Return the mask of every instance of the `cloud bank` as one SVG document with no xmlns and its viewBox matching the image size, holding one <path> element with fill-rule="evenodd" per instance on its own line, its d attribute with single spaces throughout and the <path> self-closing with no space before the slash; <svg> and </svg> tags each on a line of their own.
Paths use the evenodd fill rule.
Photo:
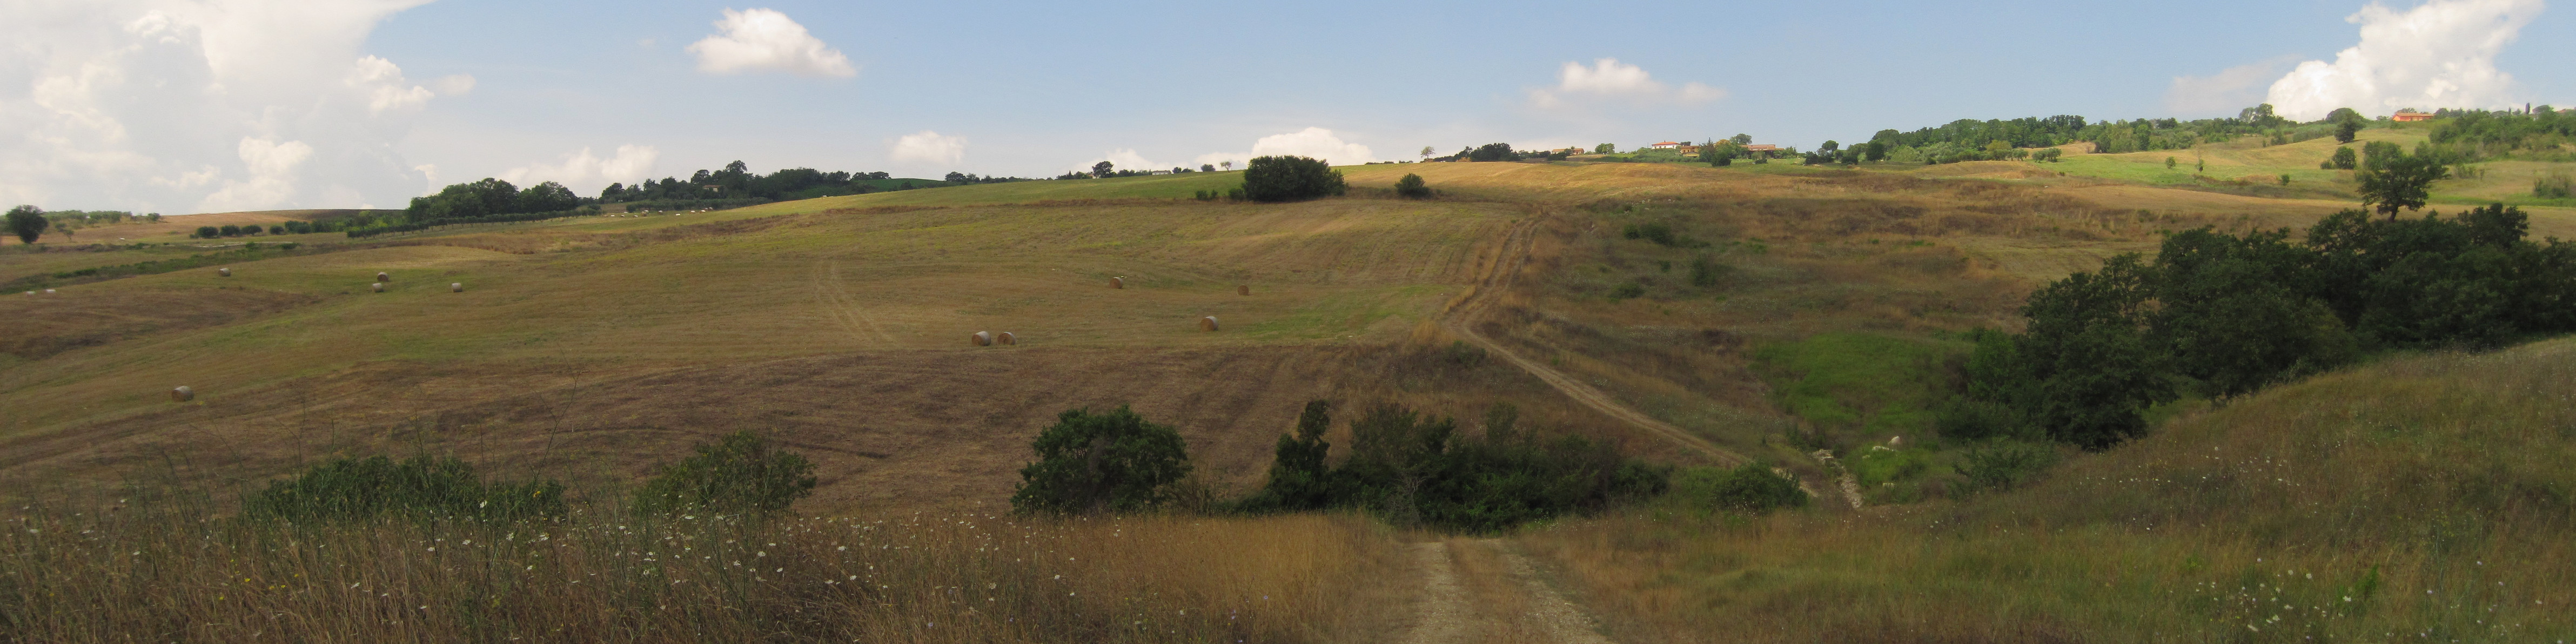
<svg viewBox="0 0 2576 644">
<path fill-rule="evenodd" d="M 425 176 L 392 151 L 416 115 L 438 95 L 470 90 L 471 77 L 458 76 L 425 84 L 409 80 L 397 63 L 359 51 L 378 23 L 425 0 L 358 0 L 317 4 L 271 0 L 29 0 L 11 3 L 0 31 L 12 54 L 0 60 L 0 203 L 27 203 L 49 208 L 111 208 L 174 213 L 394 202 L 422 191 Z"/>
<path fill-rule="evenodd" d="M 1257 139 L 1249 152 L 1219 152 L 1200 155 L 1192 162 L 1191 167 L 1233 161 L 1238 168 L 1253 158 L 1260 156 L 1289 155 L 1321 159 L 1335 165 L 1347 165 L 1360 164 L 1379 160 L 1367 146 L 1345 141 L 1330 130 L 1318 127 L 1309 127 L 1299 131 L 1267 136 Z"/>
<path fill-rule="evenodd" d="M 2377 116 L 2410 107 L 2426 110 L 2451 107 L 2472 108 L 2504 107 L 2515 103 L 2512 78 L 2494 66 L 2494 59 L 2543 8 L 2542 0 L 2435 0 L 2401 13 L 2374 2 L 2346 20 L 2361 25 L 2359 43 L 2338 53 L 2334 62 L 2307 60 L 2270 86 L 2267 99 L 2283 117 L 2313 121 L 2340 107 L 2349 107 Z"/>
<path fill-rule="evenodd" d="M 560 164 L 534 164 L 502 171 L 496 177 L 522 188 L 546 181 L 553 181 L 564 185 L 578 194 L 595 194 L 611 183 L 633 183 L 649 178 L 654 171 L 659 152 L 656 147 L 630 144 L 619 146 L 609 158 L 598 157 L 587 147 L 566 156 Z"/>
<path fill-rule="evenodd" d="M 2251 64 L 2232 67 L 2210 76 L 2183 76 L 2173 78 L 2164 98 L 2164 106 L 2175 114 L 2216 114 L 2233 115 L 2239 110 L 2265 101 L 2265 89 L 2280 74 L 2283 67 L 2295 61 L 2295 57 L 2283 57 Z"/>
<path fill-rule="evenodd" d="M 890 147 L 889 158 L 894 161 L 944 168 L 952 168 L 962 162 L 967 141 L 962 137 L 942 135 L 930 129 L 901 137 Z"/>
<path fill-rule="evenodd" d="M 687 51 L 697 56 L 699 70 L 710 73 L 729 74 L 757 71 L 780 71 L 810 77 L 853 77 L 858 71 L 843 53 L 828 46 L 782 12 L 769 9 L 725 10 L 723 18 L 713 23 L 722 33 L 708 36 L 687 47 Z"/>
<path fill-rule="evenodd" d="M 1613 100 L 1639 105 L 1686 105 L 1704 103 L 1725 98 L 1726 91 L 1694 81 L 1675 88 L 1655 79 L 1639 66 L 1620 63 L 1614 58 L 1599 58 L 1591 68 L 1576 62 L 1563 63 L 1557 87 L 1529 90 L 1531 105 L 1543 109 L 1556 109 L 1580 103 Z"/>
</svg>

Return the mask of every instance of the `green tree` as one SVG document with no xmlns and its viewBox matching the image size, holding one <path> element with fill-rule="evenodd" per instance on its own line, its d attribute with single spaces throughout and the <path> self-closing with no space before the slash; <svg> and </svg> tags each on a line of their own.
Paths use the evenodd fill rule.
<svg viewBox="0 0 2576 644">
<path fill-rule="evenodd" d="M 1431 197 L 1433 192 L 1418 174 L 1407 173 L 1395 183 L 1394 189 L 1399 196 L 1418 199 Z"/>
<path fill-rule="evenodd" d="M 1612 143 L 1601 143 L 1593 148 L 1593 152 L 1597 154 L 1611 154 L 1616 152 L 1616 146 Z"/>
<path fill-rule="evenodd" d="M 1097 178 L 1106 178 L 1112 176 L 1116 170 L 1113 163 L 1105 160 L 1095 163 L 1092 167 L 1090 173 Z"/>
<path fill-rule="evenodd" d="M 50 220 L 43 216 L 43 210 L 31 205 L 19 205 L 8 210 L 5 216 L 5 221 L 11 233 L 21 239 L 23 244 L 33 244 L 50 224 Z"/>
<path fill-rule="evenodd" d="M 2202 382 L 2211 397 L 2224 400 L 2252 392 L 2270 383 L 2336 367 L 2350 359 L 2357 348 L 2343 325 L 2323 303 L 2302 296 L 2294 287 L 2315 283 L 2313 253 L 2288 241 L 2289 231 L 2255 232 L 2240 238 L 2205 227 L 2168 236 L 2155 260 L 2155 298 L 2161 305 L 2149 318 L 2155 345 L 2167 347 L 2175 372 Z"/>
<path fill-rule="evenodd" d="M 2440 164 L 2437 159 L 2424 155 L 2405 155 L 2400 152 L 2383 160 L 2381 155 L 2371 155 L 2369 166 L 2355 174 L 2362 203 L 2393 219 L 2400 210 L 2421 209 L 2429 199 L 2429 190 L 2432 182 L 2448 177 L 2448 167 Z"/>
<path fill-rule="evenodd" d="M 1749 146 L 1752 144 L 1753 138 L 1748 134 L 1740 133 L 1728 139 L 1740 145 Z"/>
<path fill-rule="evenodd" d="M 2338 143 L 2352 143 L 2356 138 L 2358 132 L 2363 128 L 2363 123 L 2357 119 L 2337 121 L 2334 137 Z"/>
<path fill-rule="evenodd" d="M 1871 141 L 1861 146 L 1863 150 L 1863 159 L 1870 162 L 1878 162 L 1887 159 L 1888 145 L 1881 141 Z"/>
<path fill-rule="evenodd" d="M 697 445 L 694 455 L 660 467 L 657 475 L 647 481 L 635 495 L 634 506 L 639 513 L 672 513 L 695 511 L 718 513 L 765 513 L 783 511 L 795 500 L 810 495 L 817 482 L 812 464 L 803 457 L 771 445 L 766 439 L 746 430 L 724 436 L 715 443 Z"/>
<path fill-rule="evenodd" d="M 580 198 L 563 185 L 552 181 L 546 181 L 522 191 L 517 195 L 512 212 L 554 212 L 570 210 L 580 205 Z"/>
<path fill-rule="evenodd" d="M 1435 153 L 1435 149 L 1431 146 L 1425 146 L 1418 151 L 1419 158 L 1426 160 Z"/>
<path fill-rule="evenodd" d="M 221 232 L 220 228 L 213 226 L 201 226 L 195 229 L 193 236 L 198 238 L 211 239 L 221 236 Z"/>
<path fill-rule="evenodd" d="M 2326 169 L 2335 169 L 2350 170 L 2356 168 L 2358 164 L 2358 154 L 2350 146 L 2343 146 L 2337 148 L 2325 165 Z"/>
<path fill-rule="evenodd" d="M 2021 359 L 2021 379 L 2033 388 L 2020 399 L 2025 416 L 2055 440 L 2099 450 L 2144 433 L 2143 409 L 2175 398 L 2164 356 L 2150 345 L 2144 331 L 2152 274 L 2135 253 L 2114 257 L 2098 272 L 2074 274 L 2035 291 L 2021 311 L 2029 321 L 2027 332 L 2014 343 Z"/>
<path fill-rule="evenodd" d="M 1506 161 L 1518 161 L 1520 157 L 1508 143 L 1489 143 L 1472 149 L 1466 154 L 1467 160 L 1479 162 Z"/>
<path fill-rule="evenodd" d="M 1019 470 L 1023 480 L 1010 501 L 1015 510 L 1024 513 L 1081 514 L 1136 511 L 1153 508 L 1171 499 L 1172 488 L 1191 471 L 1185 443 L 1173 428 L 1148 422 L 1124 405 L 1110 413 L 1096 414 L 1080 409 L 1065 411 L 1031 443 L 1038 460 Z"/>
<path fill-rule="evenodd" d="M 1701 147 L 1700 155 L 1701 159 L 1713 166 L 1730 166 L 1737 157 L 1743 154 L 1743 148 L 1731 141 L 1723 141 Z"/>
<path fill-rule="evenodd" d="M 2169 170 L 2175 169 L 2177 165 L 2177 161 L 2175 157 L 2169 156 L 2164 162 L 2164 166 Z"/>
<path fill-rule="evenodd" d="M 1269 202 L 1299 201 L 1343 194 L 1348 190 L 1343 175 L 1321 160 L 1296 156 L 1266 156 L 1253 159 L 1245 171 L 1243 189 L 1246 197 L 1254 201 Z"/>
<path fill-rule="evenodd" d="M 1264 487 L 1247 505 L 1250 509 L 1295 511 L 1325 507 L 1333 501 L 1330 472 L 1325 463 L 1331 445 L 1322 436 L 1330 427 L 1330 404 L 1323 400 L 1313 400 L 1306 404 L 1300 415 L 1294 432 L 1283 436 L 1277 442 L 1273 464 Z"/>
</svg>

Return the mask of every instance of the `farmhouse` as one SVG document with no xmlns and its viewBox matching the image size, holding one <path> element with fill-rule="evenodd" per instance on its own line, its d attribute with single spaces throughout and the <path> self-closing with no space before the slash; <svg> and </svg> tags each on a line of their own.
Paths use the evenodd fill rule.
<svg viewBox="0 0 2576 644">
<path fill-rule="evenodd" d="M 1681 143 L 1670 141 L 1656 143 L 1649 146 L 1649 148 L 1656 149 L 1675 149 L 1680 147 Z"/>
<path fill-rule="evenodd" d="M 2428 121 L 2435 117 L 2433 114 L 2420 112 L 2410 109 L 2406 109 L 2398 111 L 2391 116 L 2392 120 L 2399 122 L 2405 122 Z"/>
</svg>

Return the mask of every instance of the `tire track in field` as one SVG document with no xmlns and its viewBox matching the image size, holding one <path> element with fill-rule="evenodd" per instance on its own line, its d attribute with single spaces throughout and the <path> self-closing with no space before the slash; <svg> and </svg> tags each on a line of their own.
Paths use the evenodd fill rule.
<svg viewBox="0 0 2576 644">
<path fill-rule="evenodd" d="M 1496 296 L 1506 291 L 1525 264 L 1538 226 L 1545 214 L 1536 214 L 1512 225 L 1496 250 L 1494 259 L 1486 264 L 1465 297 L 1450 307 L 1440 320 L 1441 326 L 1532 375 L 1579 403 L 1691 450 L 1699 452 L 1723 465 L 1734 466 L 1749 462 L 1747 458 L 1722 448 L 1692 432 L 1662 421 L 1621 403 L 1604 392 L 1543 364 L 1523 356 L 1475 331 L 1470 321 L 1492 306 Z"/>
<path fill-rule="evenodd" d="M 891 345 L 894 341 L 874 318 L 847 297 L 845 285 L 839 276 L 837 262 L 827 260 L 816 264 L 812 280 L 818 302 L 830 318 L 863 339 L 872 339 L 881 345 Z"/>
</svg>

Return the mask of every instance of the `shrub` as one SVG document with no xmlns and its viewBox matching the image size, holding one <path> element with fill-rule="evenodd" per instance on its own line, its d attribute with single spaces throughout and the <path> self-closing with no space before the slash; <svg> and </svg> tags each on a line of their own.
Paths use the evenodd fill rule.
<svg viewBox="0 0 2576 644">
<path fill-rule="evenodd" d="M 1242 191 L 1250 200 L 1264 202 L 1279 202 L 1298 201 L 1345 194 L 1347 188 L 1342 175 L 1321 160 L 1295 156 L 1266 156 L 1253 159 L 1245 171 Z"/>
<path fill-rule="evenodd" d="M 267 234 L 274 235 L 280 235 L 287 234 L 287 227 L 280 225 L 273 225 L 267 228 Z"/>
<path fill-rule="evenodd" d="M 1623 229 L 1623 236 L 1628 239 L 1643 239 L 1664 246 L 1670 247 L 1680 244 L 1680 238 L 1670 224 L 1663 222 L 1649 222 L 1641 224 L 1630 224 Z"/>
<path fill-rule="evenodd" d="M 1731 266 L 1719 263 L 1711 256 L 1703 255 L 1694 258 L 1691 263 L 1689 279 L 1692 286 L 1702 288 L 1714 287 L 1732 270 Z"/>
<path fill-rule="evenodd" d="M 2547 199 L 2565 199 L 2576 195 L 2576 176 L 2561 172 L 2536 178 L 2532 193 L 2535 197 Z"/>
<path fill-rule="evenodd" d="M 1972 449 L 1963 454 L 1954 469 L 1967 479 L 1967 486 L 1972 490 L 2004 490 L 2027 483 L 2056 461 L 2056 452 L 2042 444 L 2001 441 Z"/>
<path fill-rule="evenodd" d="M 1432 197 L 1433 192 L 1418 174 L 1409 173 L 1397 181 L 1395 185 L 1395 193 L 1402 197 L 1420 199 Z"/>
<path fill-rule="evenodd" d="M 1642 284 L 1635 282 L 1624 282 L 1612 288 L 1608 296 L 1614 299 L 1630 299 L 1645 296 L 1645 290 Z"/>
<path fill-rule="evenodd" d="M 692 511 L 751 514 L 784 511 L 795 500 L 810 495 L 817 482 L 811 463 L 801 456 L 772 446 L 765 438 L 746 430 L 724 436 L 715 443 L 697 445 L 694 455 L 663 466 L 635 495 L 634 506 L 637 513 L 664 514 Z"/>
<path fill-rule="evenodd" d="M 1065 411 L 1033 441 L 1032 448 L 1039 459 L 1020 470 L 1023 480 L 1011 500 L 1014 510 L 1024 513 L 1080 514 L 1145 510 L 1165 503 L 1191 469 L 1185 443 L 1172 427 L 1150 423 L 1123 405 L 1113 412 L 1097 415 L 1081 409 Z"/>
<path fill-rule="evenodd" d="M 340 458 L 314 466 L 292 479 L 271 482 L 267 488 L 244 499 L 244 515 L 298 521 L 367 519 L 389 514 L 423 517 L 472 517 L 506 519 L 562 515 L 565 511 L 562 484 L 548 480 L 516 483 L 480 481 L 471 467 L 457 459 L 421 456 L 397 462 L 381 455 L 364 458 Z"/>
<path fill-rule="evenodd" d="M 1465 154 L 1468 160 L 1478 162 L 1517 161 L 1521 158 L 1508 143 L 1490 143 L 1478 147 Z"/>
<path fill-rule="evenodd" d="M 1691 490 L 1697 501 L 1719 509 L 1751 513 L 1759 513 L 1786 507 L 1804 507 L 1809 499 L 1794 480 L 1758 463 L 1749 463 L 1732 469 L 1710 468 L 1695 468 L 1684 475 L 1686 489 Z"/>
<path fill-rule="evenodd" d="M 42 231 L 50 225 L 51 221 L 45 217 L 42 210 L 32 205 L 22 205 L 11 208 L 5 215 L 5 222 L 11 234 L 20 238 L 24 244 L 33 244 L 41 235 Z"/>
<path fill-rule="evenodd" d="M 220 236 L 221 232 L 219 228 L 212 226 L 201 226 L 195 230 L 194 237 L 212 239 Z"/>
<path fill-rule="evenodd" d="M 1428 418 L 1393 404 L 1373 406 L 1351 425 L 1354 447 L 1342 466 L 1325 476 L 1323 505 L 1368 508 L 1397 525 L 1424 525 L 1474 532 L 1490 532 L 1571 512 L 1595 510 L 1617 503 L 1663 493 L 1669 486 L 1670 470 L 1620 456 L 1611 446 L 1572 435 L 1541 442 L 1516 429 L 1517 410 L 1499 404 L 1488 413 L 1485 438 L 1457 436 L 1457 422 L 1448 418 Z M 1281 463 L 1286 463 L 1302 443 L 1282 440 Z M 1320 447 L 1311 454 L 1320 463 Z"/>
<path fill-rule="evenodd" d="M 1330 428 L 1329 401 L 1314 400 L 1307 403 L 1300 415 L 1294 432 L 1280 437 L 1275 448 L 1274 462 L 1264 487 L 1240 506 L 1249 511 L 1290 511 L 1320 509 L 1332 502 L 1331 473 L 1325 462 L 1331 444 L 1323 440 L 1323 434 Z"/>
<path fill-rule="evenodd" d="M 225 237 L 230 237 L 242 235 L 242 229 L 236 225 L 224 225 L 219 228 L 219 235 Z"/>
</svg>

